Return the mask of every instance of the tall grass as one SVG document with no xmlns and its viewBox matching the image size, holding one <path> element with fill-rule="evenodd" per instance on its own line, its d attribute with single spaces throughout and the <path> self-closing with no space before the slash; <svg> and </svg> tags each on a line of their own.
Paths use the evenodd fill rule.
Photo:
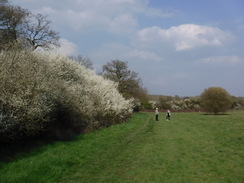
<svg viewBox="0 0 244 183">
<path fill-rule="evenodd" d="M 145 182 L 149 183 L 162 182 L 196 182 L 200 183 L 225 182 L 231 182 L 240 183 L 244 182 L 243 168 L 244 162 L 244 114 L 243 111 L 231 112 L 226 115 L 205 115 L 201 113 L 173 113 L 171 121 L 169 122 L 165 120 L 164 115 L 160 114 L 159 122 L 154 120 L 154 113 L 140 113 L 136 114 L 126 123 L 112 126 L 89 134 L 78 136 L 75 140 L 66 142 L 58 142 L 51 144 L 38 147 L 27 153 L 22 153 L 9 157 L 7 161 L 1 161 L 0 168 L 1 182 L 46 182 L 107 182 L 136 182 L 141 183 Z"/>
</svg>

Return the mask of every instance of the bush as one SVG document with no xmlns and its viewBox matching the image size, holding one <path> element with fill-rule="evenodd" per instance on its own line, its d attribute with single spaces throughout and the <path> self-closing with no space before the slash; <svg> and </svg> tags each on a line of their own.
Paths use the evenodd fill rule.
<svg viewBox="0 0 244 183">
<path fill-rule="evenodd" d="M 87 69 L 64 56 L 52 54 L 48 54 L 25 51 L 14 51 L 10 52 L 2 52 L 0 55 L 0 77 L 1 81 L 0 86 L 0 137 L 3 141 L 7 140 L 39 135 L 42 131 L 48 131 L 49 135 L 60 138 L 73 135 L 88 128 L 91 130 L 126 121 L 132 111 L 132 105 L 130 100 L 126 100 L 118 93 L 117 84 L 109 80 L 106 80 L 101 76 L 96 75 L 93 71 Z"/>
<path fill-rule="evenodd" d="M 206 112 L 212 112 L 215 114 L 219 113 L 220 112 L 224 112 L 230 108 L 231 104 L 231 97 L 229 93 L 224 89 L 220 87 L 212 87 L 205 89 L 204 92 L 203 92 L 200 97 L 201 101 L 201 104 L 203 108 Z"/>
<path fill-rule="evenodd" d="M 50 120 L 50 114 L 52 107 L 48 93 L 46 89 L 48 87 L 44 85 L 46 78 L 47 67 L 44 63 L 34 59 L 33 55 L 26 51 L 20 52 L 13 52 L 1 53 L 0 58 L 0 78 L 1 82 L 0 87 L 0 100 L 1 108 L 0 114 L 1 118 L 0 125 L 0 133 L 1 137 L 10 138 L 14 139 L 18 137 L 29 135 L 34 135 L 44 127 L 43 125 Z"/>
</svg>

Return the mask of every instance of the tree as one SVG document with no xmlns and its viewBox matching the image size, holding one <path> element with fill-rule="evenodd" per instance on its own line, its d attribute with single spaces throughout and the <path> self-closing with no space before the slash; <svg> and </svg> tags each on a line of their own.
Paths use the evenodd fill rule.
<svg viewBox="0 0 244 183">
<path fill-rule="evenodd" d="M 48 20 L 47 17 L 40 14 L 34 15 L 27 10 L 22 8 L 18 6 L 11 5 L 7 0 L 0 0 L 0 50 L 6 50 L 12 45 L 17 43 L 22 48 L 30 48 L 34 50 L 40 47 L 43 49 L 49 49 L 53 46 L 59 47 L 59 37 L 57 32 L 53 31 L 50 27 L 51 21 Z"/>
<path fill-rule="evenodd" d="M 1 49 L 4 49 L 5 46 L 11 43 L 15 43 L 19 40 L 17 39 L 22 36 L 21 34 L 23 33 L 22 26 L 24 22 L 24 21 L 29 14 L 30 13 L 26 10 L 18 6 L 13 6 L 8 3 L 8 1 L 1 0 L 0 9 L 0 41 Z"/>
<path fill-rule="evenodd" d="M 51 21 L 47 19 L 47 16 L 44 16 L 40 14 L 36 14 L 38 15 L 30 16 L 28 18 L 28 20 L 26 20 L 24 26 L 24 30 L 23 34 L 24 36 L 23 38 L 28 44 L 34 50 L 40 47 L 44 49 L 51 49 L 53 45 L 54 46 L 59 47 L 60 45 L 58 41 L 60 37 L 59 37 L 57 32 L 53 31 L 50 27 Z"/>
<path fill-rule="evenodd" d="M 81 65 L 88 69 L 92 69 L 91 70 L 93 69 L 93 65 L 92 61 L 88 58 L 84 58 L 83 56 L 79 55 L 77 57 L 71 56 L 69 58 L 75 61 Z"/>
<path fill-rule="evenodd" d="M 171 109 L 171 103 L 170 102 L 172 101 L 172 97 L 166 96 L 160 96 L 158 100 L 158 104 L 160 108 L 165 109 Z"/>
<path fill-rule="evenodd" d="M 137 73 L 128 69 L 128 67 L 127 62 L 118 60 L 112 60 L 112 61 L 104 65 L 103 64 L 102 76 L 107 79 L 109 79 L 118 83 L 118 89 L 119 91 L 126 99 L 133 98 L 135 99 L 135 108 L 138 108 L 141 104 L 148 103 L 147 93 L 146 89 L 142 87 L 142 82 Z"/>
<path fill-rule="evenodd" d="M 102 74 L 105 78 L 109 79 L 118 83 L 118 89 L 122 95 L 126 98 L 129 98 L 134 97 L 138 95 L 139 90 L 141 90 L 141 80 L 138 76 L 138 73 L 135 72 L 128 69 L 127 62 L 122 61 L 118 60 L 112 60 L 112 61 L 103 66 L 102 70 L 103 68 Z"/>
<path fill-rule="evenodd" d="M 207 112 L 214 112 L 212 113 L 217 114 L 220 112 L 224 112 L 230 108 L 231 104 L 231 97 L 229 93 L 224 89 L 220 87 L 212 87 L 205 89 L 204 92 L 203 92 L 200 97 L 202 108 Z"/>
</svg>

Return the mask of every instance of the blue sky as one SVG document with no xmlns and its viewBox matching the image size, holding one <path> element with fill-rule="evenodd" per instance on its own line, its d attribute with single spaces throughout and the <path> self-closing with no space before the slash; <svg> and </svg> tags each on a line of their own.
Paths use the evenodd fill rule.
<svg viewBox="0 0 244 183">
<path fill-rule="evenodd" d="M 113 60 L 117 59 L 128 62 L 129 69 L 139 73 L 139 75 L 143 82 L 143 86 L 152 94 L 188 96 L 198 96 L 207 88 L 213 86 L 221 87 L 227 90 L 231 95 L 238 96 L 244 96 L 244 0 L 238 0 L 121 0 L 21 0 L 11 0 L 12 4 L 19 5 L 30 10 L 32 12 L 47 15 L 52 22 L 52 28 L 60 34 L 60 41 L 62 46 L 57 51 L 69 55 L 81 55 L 91 59 L 97 72 L 100 71 L 103 65 Z"/>
</svg>

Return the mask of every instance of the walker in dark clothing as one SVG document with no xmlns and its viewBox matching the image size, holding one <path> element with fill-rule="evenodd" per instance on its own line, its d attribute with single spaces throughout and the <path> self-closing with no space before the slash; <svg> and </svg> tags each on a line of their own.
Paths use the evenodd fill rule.
<svg viewBox="0 0 244 183">
<path fill-rule="evenodd" d="M 168 120 L 166 121 L 170 120 L 170 115 L 171 115 L 169 110 L 167 110 L 166 120 Z"/>
</svg>

